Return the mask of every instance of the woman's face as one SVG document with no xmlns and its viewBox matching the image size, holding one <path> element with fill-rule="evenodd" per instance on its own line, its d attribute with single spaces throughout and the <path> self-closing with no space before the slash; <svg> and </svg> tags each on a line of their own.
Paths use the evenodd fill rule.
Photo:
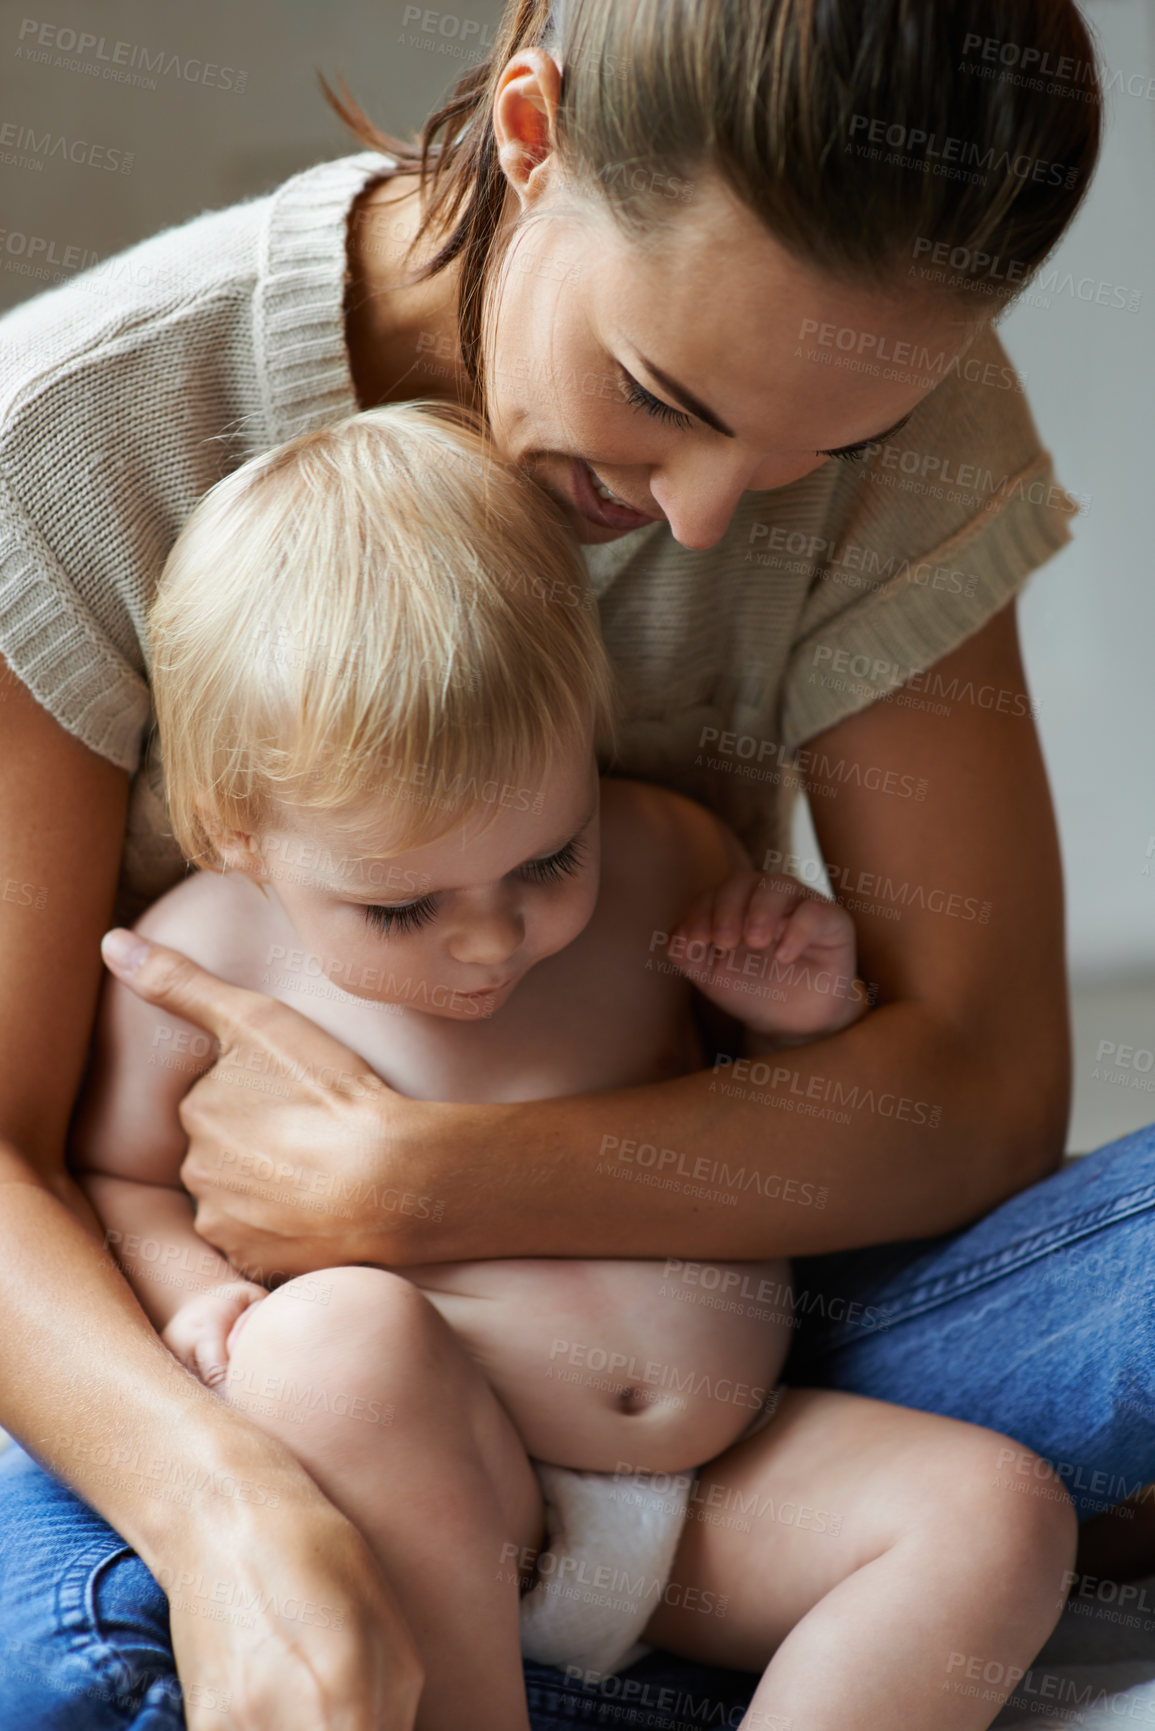
<svg viewBox="0 0 1155 1731">
<path fill-rule="evenodd" d="M 945 301 L 846 289 L 795 261 L 719 180 L 672 184 L 670 220 L 643 242 L 628 237 L 599 198 L 575 199 L 554 176 L 531 196 L 522 191 L 522 214 L 490 296 L 485 339 L 489 414 L 499 445 L 568 510 L 584 542 L 606 542 L 653 519 L 666 519 L 676 540 L 689 548 L 709 548 L 722 537 L 743 492 L 785 487 L 844 450 L 893 432 L 982 328 Z"/>
</svg>

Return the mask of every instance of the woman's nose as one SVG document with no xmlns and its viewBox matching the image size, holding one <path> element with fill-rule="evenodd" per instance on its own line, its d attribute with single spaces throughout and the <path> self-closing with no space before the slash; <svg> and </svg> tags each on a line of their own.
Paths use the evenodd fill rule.
<svg viewBox="0 0 1155 1731">
<path fill-rule="evenodd" d="M 720 450 L 712 460 L 705 460 L 700 449 L 673 458 L 650 475 L 650 492 L 666 517 L 675 540 L 689 549 L 704 550 L 715 546 L 724 535 L 743 494 L 753 489 L 770 489 L 786 485 L 820 465 L 820 455 L 788 454 L 772 458 L 740 448 Z"/>
</svg>

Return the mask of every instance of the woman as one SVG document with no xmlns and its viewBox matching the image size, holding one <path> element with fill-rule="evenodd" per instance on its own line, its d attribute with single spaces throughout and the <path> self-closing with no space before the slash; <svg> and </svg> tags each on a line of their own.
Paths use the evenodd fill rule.
<svg viewBox="0 0 1155 1731">
<path fill-rule="evenodd" d="M 853 913 L 878 1006 L 858 1025 L 758 1077 L 729 1066 L 648 1089 L 485 1110 L 423 1105 L 363 1084 L 357 1058 L 304 1021 L 158 952 L 115 963 L 143 994 L 210 1030 L 224 1055 L 185 1104 L 199 1230 L 241 1267 L 291 1273 L 348 1262 L 561 1254 L 741 1258 L 810 1254 L 797 1375 L 990 1424 L 1053 1459 L 1088 1513 L 1146 1477 L 1153 1450 L 1131 1308 L 1108 1311 L 1079 1247 L 1111 1227 L 1116 1298 L 1143 1279 L 1146 1219 L 1155 1197 L 1142 1137 L 1045 1184 L 1062 1151 L 1068 1089 L 1060 876 L 1053 818 L 1019 658 L 1012 599 L 1030 571 L 1067 540 L 1072 501 L 1058 488 L 989 319 L 1050 251 L 1083 197 L 1099 146 L 1099 108 L 1087 33 L 1066 0 L 886 0 L 863 13 L 856 0 L 571 0 L 561 20 L 527 0 L 510 6 L 495 56 L 430 124 L 428 177 L 373 153 L 311 170 L 265 201 L 198 219 L 9 316 L 4 465 L 4 850 L 1 1126 L 7 1187 L 3 1422 L 56 1476 L 13 1457 L 0 1503 L 9 1554 L 0 1685 L 24 1725 L 178 1724 L 162 1583 L 189 1724 L 266 1728 L 408 1725 L 420 1680 L 402 1614 L 356 1535 L 287 1456 L 179 1371 L 144 1324 L 64 1169 L 63 1150 L 99 986 L 98 937 L 180 876 L 156 777 L 139 622 L 166 551 L 199 493 L 252 452 L 364 404 L 432 395 L 483 399 L 498 442 L 566 506 L 584 542 L 628 702 L 621 766 L 714 803 L 769 866 L 786 864 L 789 796 L 805 780 L 834 887 Z M 1068 70 L 1056 95 L 994 78 L 1000 41 L 1030 42 Z M 752 1454 L 708 1468 L 703 1488 L 758 1485 Z M 493 1150 L 524 1168 L 525 1185 L 495 1193 L 486 1168 Z M 647 1633 L 659 1645 L 678 1610 L 663 1606 Z"/>
</svg>

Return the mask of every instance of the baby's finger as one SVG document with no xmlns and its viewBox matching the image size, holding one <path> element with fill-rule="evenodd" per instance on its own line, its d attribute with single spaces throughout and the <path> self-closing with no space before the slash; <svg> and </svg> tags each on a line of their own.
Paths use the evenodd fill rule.
<svg viewBox="0 0 1155 1731">
<path fill-rule="evenodd" d="M 758 874 L 751 873 L 733 876 L 715 891 L 712 940 L 720 950 L 733 950 L 743 940 L 748 905 L 759 883 Z"/>
<path fill-rule="evenodd" d="M 713 912 L 714 892 L 712 888 L 700 893 L 694 900 L 675 928 L 674 934 L 688 943 L 708 941 L 713 927 Z"/>
<path fill-rule="evenodd" d="M 784 966 L 812 947 L 829 948 L 842 943 L 854 944 L 854 927 L 849 915 L 835 903 L 826 899 L 810 898 L 800 902 L 788 917 L 778 951 L 778 958 Z"/>
<path fill-rule="evenodd" d="M 225 1381 L 228 1370 L 224 1330 L 214 1330 L 199 1335 L 195 1344 L 194 1370 L 204 1385 L 212 1390 Z"/>
<path fill-rule="evenodd" d="M 748 947 L 757 950 L 772 947 L 781 937 L 795 897 L 785 893 L 779 888 L 761 881 L 756 884 L 747 908 L 743 937 Z"/>
</svg>

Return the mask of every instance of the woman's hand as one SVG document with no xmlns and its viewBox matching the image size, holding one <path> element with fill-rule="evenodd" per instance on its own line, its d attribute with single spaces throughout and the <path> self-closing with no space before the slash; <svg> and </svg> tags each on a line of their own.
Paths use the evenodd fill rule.
<svg viewBox="0 0 1155 1731">
<path fill-rule="evenodd" d="M 777 1044 L 809 1040 L 841 1030 L 859 1019 L 869 1007 L 866 988 L 856 977 L 856 945 L 853 921 L 843 908 L 792 878 L 743 869 L 697 898 L 672 935 L 667 955 L 710 1001 L 754 1031 L 774 1038 Z"/>
<path fill-rule="evenodd" d="M 443 1260 L 434 1230 L 446 1207 L 434 1170 L 435 1155 L 453 1142 L 442 1131 L 454 1108 L 409 1100 L 388 1087 L 361 1058 L 295 1010 L 267 996 L 225 983 L 176 951 L 120 931 L 121 949 L 106 936 L 102 952 L 113 973 L 140 997 L 208 1031 L 219 1047 L 216 1063 L 193 1084 L 181 1103 L 179 1118 L 190 1141 L 180 1180 L 197 1202 L 196 1229 L 245 1275 L 265 1286 L 320 1268 L 360 1262 L 405 1264 Z"/>
<path fill-rule="evenodd" d="M 204 1547 L 184 1554 L 172 1580 L 161 1579 L 169 1598 L 173 1648 L 183 1688 L 188 1731 L 340 1731 L 412 1731 L 424 1677 L 417 1650 L 393 1594 L 359 1532 L 316 1492 L 316 1503 L 287 1505 L 272 1512 L 238 1503 L 204 1535 Z"/>
</svg>

